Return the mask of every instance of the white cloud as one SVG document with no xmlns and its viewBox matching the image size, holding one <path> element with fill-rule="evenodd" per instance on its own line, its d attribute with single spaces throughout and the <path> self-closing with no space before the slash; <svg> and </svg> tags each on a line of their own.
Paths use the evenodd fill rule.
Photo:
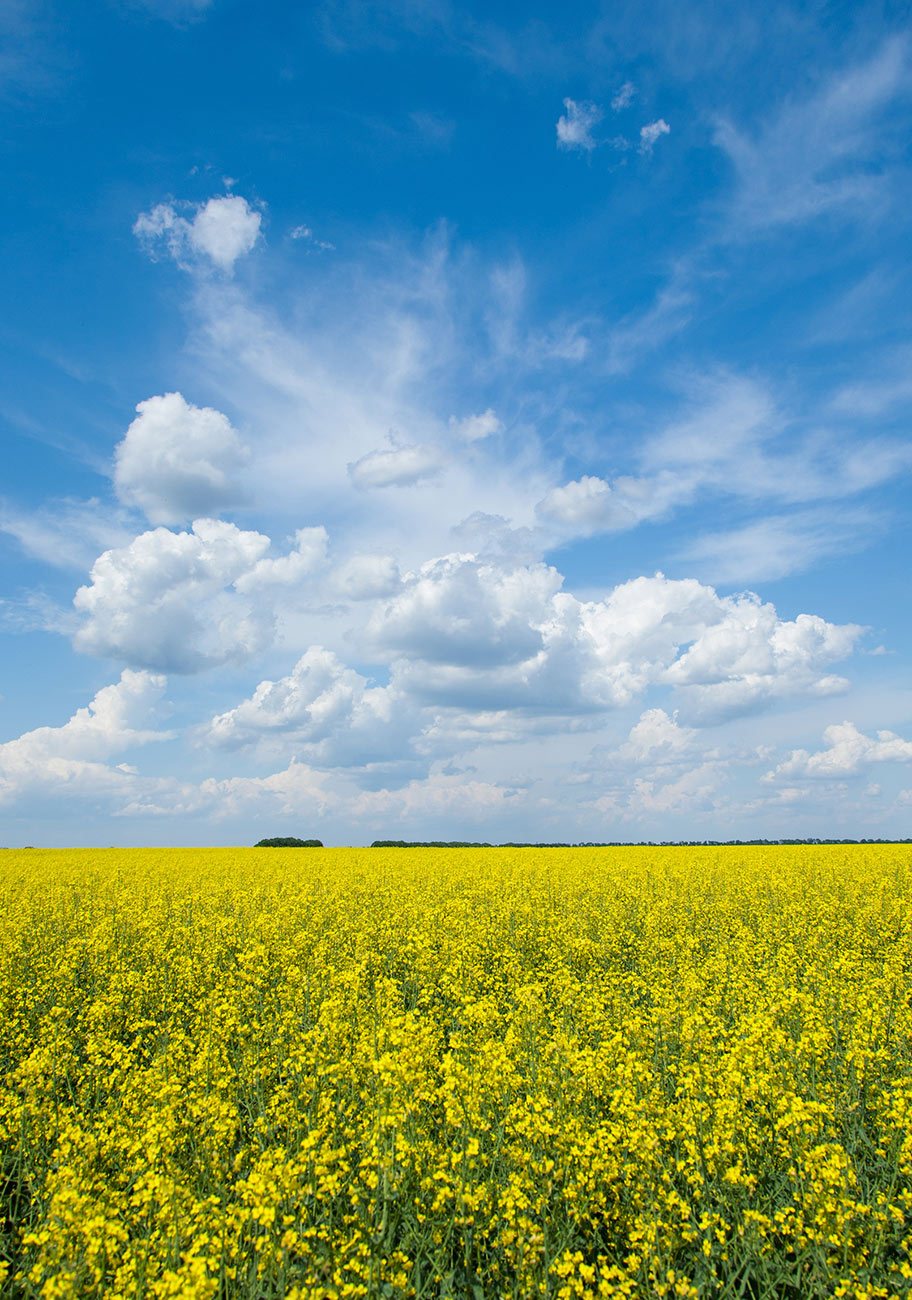
<svg viewBox="0 0 912 1300">
<path fill-rule="evenodd" d="M 374 450 L 348 466 L 349 477 L 355 486 L 361 488 L 378 488 L 410 485 L 436 474 L 442 467 L 442 456 L 436 448 L 426 445 L 409 445 L 387 450 Z"/>
<path fill-rule="evenodd" d="M 394 688 L 372 687 L 364 676 L 342 664 L 334 653 L 316 645 L 305 651 L 289 675 L 277 681 L 263 680 L 247 700 L 212 719 L 205 732 L 206 741 L 214 746 L 232 749 L 254 744 L 288 749 L 289 743 L 306 750 L 308 761 L 321 766 L 365 767 L 376 762 L 386 763 L 411 753 L 411 736 L 417 726 L 416 713 Z"/>
<path fill-rule="evenodd" d="M 172 203 L 162 203 L 138 217 L 133 227 L 134 234 L 151 250 L 163 243 L 170 255 L 183 267 L 198 264 L 200 258 L 206 259 L 223 272 L 230 274 L 239 258 L 252 250 L 260 236 L 262 218 L 260 213 L 252 209 L 243 197 L 236 195 L 210 198 L 205 204 L 195 206 L 192 221 L 180 215 Z"/>
<path fill-rule="evenodd" d="M 632 727 L 627 740 L 616 753 L 623 761 L 638 764 L 666 762 L 670 759 L 678 759 L 692 747 L 696 733 L 694 729 L 679 725 L 676 717 L 670 717 L 662 708 L 652 708 L 642 713 L 637 723 Z"/>
<path fill-rule="evenodd" d="M 846 687 L 845 681 L 824 671 L 829 664 L 849 655 L 861 630 L 853 625 L 838 626 L 804 613 L 792 621 L 779 620 L 774 607 L 749 593 L 725 598 L 693 579 L 639 578 L 616 587 L 606 599 L 584 602 L 561 590 L 561 575 L 544 564 L 507 567 L 458 554 L 431 561 L 404 579 L 402 591 L 373 616 L 367 632 L 375 643 L 399 654 L 392 681 L 425 704 L 480 710 L 516 709 L 568 717 L 575 713 L 592 713 L 630 703 L 650 685 L 669 685 L 678 691 L 682 710 L 693 723 L 704 724 L 756 709 L 779 697 L 831 694 Z"/>
<path fill-rule="evenodd" d="M 536 512 L 542 518 L 570 526 L 574 532 L 609 531 L 631 527 L 638 522 L 636 514 L 614 493 L 607 482 L 596 476 L 584 475 L 581 479 L 550 490 L 536 506 Z"/>
<path fill-rule="evenodd" d="M 556 127 L 557 139 L 559 148 L 590 151 L 598 145 L 591 133 L 593 128 L 602 120 L 603 112 L 599 106 L 588 101 L 578 102 L 566 97 L 563 101 L 566 110 L 565 114 L 559 117 Z"/>
<path fill-rule="evenodd" d="M 635 87 L 632 82 L 626 81 L 620 88 L 611 101 L 611 109 L 616 112 L 621 111 L 629 106 L 636 94 Z"/>
<path fill-rule="evenodd" d="M 662 781 L 645 777 L 636 778 L 630 791 L 625 796 L 608 795 L 597 801 L 594 806 L 601 811 L 618 813 L 626 820 L 636 820 L 644 817 L 683 811 L 714 813 L 717 804 L 721 773 L 720 763 L 701 763 L 670 781 Z"/>
<path fill-rule="evenodd" d="M 804 749 L 796 749 L 772 771 L 768 772 L 763 780 L 770 781 L 786 778 L 835 778 L 850 775 L 873 763 L 912 761 L 912 743 L 887 730 L 877 731 L 876 738 L 863 734 L 850 720 L 826 728 L 823 735 L 827 748 L 812 754 Z"/>
<path fill-rule="evenodd" d="M 640 153 L 651 153 L 657 140 L 663 135 L 670 133 L 670 126 L 664 119 L 660 118 L 653 122 L 643 126 L 640 131 Z"/>
<path fill-rule="evenodd" d="M 593 474 L 549 490 L 535 507 L 538 518 L 566 536 L 612 531 L 661 518 L 712 493 L 755 501 L 764 499 L 793 503 L 839 499 L 895 477 L 912 465 L 912 447 L 907 443 L 880 439 L 864 442 L 813 429 L 806 435 L 779 410 L 770 392 L 756 380 L 725 373 L 691 382 L 692 412 L 641 439 L 637 454 L 640 473 L 618 476 L 612 483 Z M 682 554 L 717 581 L 749 582 L 796 571 L 823 557 L 859 547 L 882 522 L 861 508 L 851 511 L 820 506 L 788 516 L 756 519 L 734 530 L 709 534 L 692 542 Z"/>
<path fill-rule="evenodd" d="M 372 618 L 370 633 L 382 645 L 430 663 L 487 666 L 520 662 L 535 654 L 543 645 L 539 624 L 562 580 L 557 571 L 542 564 L 509 570 L 477 562 L 472 555 L 455 554 L 428 562 L 404 580 L 402 591 Z"/>
<path fill-rule="evenodd" d="M 264 806 L 284 815 L 299 816 L 312 813 L 318 816 L 341 802 L 339 794 L 325 788 L 325 776 L 293 758 L 287 768 L 262 778 L 238 776 L 222 780 L 209 779 L 201 783 L 197 797 L 197 806 L 212 808 L 219 819 L 234 816 L 251 807 Z"/>
<path fill-rule="evenodd" d="M 336 570 L 333 576 L 335 587 L 342 596 L 352 600 L 364 600 L 388 597 L 394 593 L 401 581 L 398 566 L 393 556 L 385 555 L 359 554 L 351 557 Z"/>
<path fill-rule="evenodd" d="M 469 443 L 484 439 L 502 431 L 504 427 L 493 410 L 489 408 L 481 414 L 472 415 L 461 420 L 452 417 L 450 421 L 450 429 L 458 437 Z"/>
<path fill-rule="evenodd" d="M 290 232 L 290 238 L 296 241 L 302 241 L 309 251 L 315 250 L 320 251 L 335 251 L 335 245 L 327 241 L 317 239 L 312 229 L 305 225 L 296 225 Z"/>
<path fill-rule="evenodd" d="M 136 406 L 138 414 L 115 451 L 114 483 L 120 500 L 139 507 L 153 524 L 173 524 L 201 516 L 210 516 L 244 500 L 238 476 L 249 455 L 226 416 L 211 407 L 199 408 L 187 402 L 179 392 L 149 398 Z"/>
<path fill-rule="evenodd" d="M 212 744 L 230 748 L 247 744 L 269 734 L 288 733 L 307 741 L 323 740 L 340 722 L 349 723 L 355 704 L 362 702 L 367 686 L 366 679 L 352 669 L 344 666 L 332 652 L 320 647 L 311 647 L 299 660 L 290 674 L 277 682 L 268 680 L 262 681 L 249 699 L 232 709 L 213 718 L 207 729 L 207 738 Z"/>
<path fill-rule="evenodd" d="M 126 817 L 175 817 L 204 814 L 220 821 L 243 816 L 283 816 L 296 818 L 295 830 L 299 833 L 299 819 L 306 817 L 318 818 L 341 803 L 340 795 L 325 788 L 326 776 L 293 758 L 286 768 L 264 777 L 237 776 L 224 779 L 208 778 L 196 785 L 168 779 L 135 782 L 131 800 L 120 809 L 118 815 Z"/>
<path fill-rule="evenodd" d="M 109 767 L 103 760 L 132 747 L 171 738 L 171 733 L 142 727 L 152 714 L 165 689 L 165 678 L 150 673 L 125 670 L 118 682 L 100 689 L 87 707 L 81 708 L 62 726 L 38 728 L 0 745 L 0 802 L 9 803 L 37 790 L 84 797 L 120 790 L 129 771 Z"/>
<path fill-rule="evenodd" d="M 514 527 L 504 516 L 475 511 L 450 530 L 450 537 L 455 541 L 460 552 L 471 552 L 477 559 L 508 565 L 529 564 L 537 562 L 545 545 L 541 530 L 527 527 Z"/>
<path fill-rule="evenodd" d="M 270 538 L 222 521 L 203 519 L 195 521 L 190 532 L 175 533 L 161 527 L 139 535 L 127 546 L 103 552 L 92 567 L 89 584 L 78 589 L 73 604 L 85 620 L 74 636 L 75 648 L 87 654 L 115 657 L 136 667 L 188 673 L 229 661 L 241 661 L 269 646 L 274 634 L 274 586 L 296 582 L 319 565 L 325 543 L 323 529 L 299 531 L 295 550 L 277 559 L 267 558 Z"/>
<path fill-rule="evenodd" d="M 514 800 L 517 792 L 513 789 L 496 783 L 467 779 L 461 774 L 432 773 L 427 779 L 410 781 L 405 787 L 395 790 L 385 789 L 363 792 L 352 805 L 352 816 L 359 818 L 391 816 L 401 819 L 440 814 L 449 814 L 474 821 L 487 819 L 504 809 L 508 802 Z"/>
<path fill-rule="evenodd" d="M 321 525 L 296 530 L 294 537 L 294 546 L 286 555 L 259 558 L 249 571 L 241 573 L 234 581 L 234 587 L 241 595 L 257 595 L 278 587 L 293 588 L 299 585 L 302 579 L 314 573 L 325 564 L 328 541 L 326 530 Z"/>
</svg>

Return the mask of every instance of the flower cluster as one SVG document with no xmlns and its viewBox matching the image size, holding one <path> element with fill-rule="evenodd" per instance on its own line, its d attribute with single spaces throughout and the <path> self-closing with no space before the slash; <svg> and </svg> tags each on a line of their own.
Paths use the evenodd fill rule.
<svg viewBox="0 0 912 1300">
<path fill-rule="evenodd" d="M 352 1297 L 831 1297 L 871 1300 L 912 1294 L 912 850 L 897 845 L 846 848 L 177 850 L 10 852 L 0 854 L 0 1293 L 54 1300 L 67 1297 L 330 1300 Z"/>
</svg>

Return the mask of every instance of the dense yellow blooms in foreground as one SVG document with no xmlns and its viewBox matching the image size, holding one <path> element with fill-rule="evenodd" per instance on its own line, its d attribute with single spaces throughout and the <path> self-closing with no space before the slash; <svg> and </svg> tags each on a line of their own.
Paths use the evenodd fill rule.
<svg viewBox="0 0 912 1300">
<path fill-rule="evenodd" d="M 179 850 L 0 853 L 0 1183 L 3 1200 L 0 1292 L 15 1297 L 430 1297 L 886 1297 L 912 1294 L 912 853 L 908 847 L 523 850 Z"/>
</svg>

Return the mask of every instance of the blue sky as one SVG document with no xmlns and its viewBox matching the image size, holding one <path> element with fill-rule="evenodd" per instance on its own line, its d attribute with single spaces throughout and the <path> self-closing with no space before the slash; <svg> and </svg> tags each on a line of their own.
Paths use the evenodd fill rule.
<svg viewBox="0 0 912 1300">
<path fill-rule="evenodd" d="M 9 0 L 0 3 L 0 137 L 5 173 L 2 366 L 0 841 L 10 844 L 242 843 L 285 832 L 356 844 L 378 837 L 572 840 L 908 835 L 912 826 L 912 709 L 909 599 L 912 337 L 909 247 L 912 36 L 903 5 L 674 5 L 372 3 L 338 0 L 308 6 L 217 0 L 98 0 L 82 6 Z"/>
</svg>

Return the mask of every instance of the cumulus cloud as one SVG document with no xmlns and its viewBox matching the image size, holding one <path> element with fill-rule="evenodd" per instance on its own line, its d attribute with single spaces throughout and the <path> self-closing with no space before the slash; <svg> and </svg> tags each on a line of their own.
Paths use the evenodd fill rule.
<svg viewBox="0 0 912 1300">
<path fill-rule="evenodd" d="M 853 625 L 839 626 L 805 613 L 790 621 L 780 620 L 774 607 L 750 593 L 724 597 L 693 579 L 639 578 L 618 586 L 603 600 L 581 601 L 561 590 L 562 580 L 556 570 L 540 563 L 514 567 L 482 562 L 473 555 L 455 554 L 431 562 L 405 577 L 400 592 L 372 617 L 367 635 L 398 655 L 393 681 L 425 703 L 475 709 L 518 709 L 543 714 L 589 713 L 628 704 L 653 683 L 675 687 L 687 720 L 703 725 L 756 709 L 774 699 L 799 694 L 822 695 L 845 689 L 846 681 L 825 671 L 826 666 L 850 654 L 861 629 Z"/>
<path fill-rule="evenodd" d="M 515 789 L 492 782 L 467 779 L 461 774 L 433 773 L 425 779 L 412 781 L 398 790 L 384 789 L 362 793 L 354 802 L 351 813 L 357 818 L 386 817 L 392 816 L 400 819 L 439 814 L 448 814 L 471 820 L 486 819 L 504 809 L 508 802 L 515 799 L 518 793 Z"/>
<path fill-rule="evenodd" d="M 685 811 L 715 813 L 718 805 L 721 766 L 718 762 L 700 763 L 668 782 L 650 777 L 637 777 L 628 792 L 607 794 L 595 802 L 594 806 L 598 811 L 619 816 L 624 820 L 637 820 L 658 815 Z"/>
<path fill-rule="evenodd" d="M 536 506 L 536 513 L 543 519 L 570 526 L 574 532 L 608 531 L 627 528 L 638 522 L 636 514 L 621 500 L 606 481 L 596 476 L 584 475 L 581 479 L 550 490 Z"/>
<path fill-rule="evenodd" d="M 768 772 L 763 779 L 769 781 L 787 778 L 834 778 L 855 774 L 870 764 L 888 762 L 912 762 L 912 741 L 907 741 L 889 730 L 879 730 L 874 737 L 863 734 L 850 720 L 827 727 L 822 735 L 827 747 L 815 753 L 802 749 L 795 750 L 772 771 Z"/>
<path fill-rule="evenodd" d="M 411 485 L 436 474 L 442 467 L 442 457 L 437 449 L 428 445 L 408 445 L 386 450 L 375 450 L 348 466 L 349 477 L 354 485 L 360 488 L 379 488 Z"/>
<path fill-rule="evenodd" d="M 117 811 L 120 816 L 171 817 L 203 814 L 217 821 L 255 814 L 296 817 L 319 817 L 343 801 L 337 793 L 326 789 L 326 776 L 293 757 L 286 768 L 263 777 L 237 776 L 223 779 L 209 778 L 197 784 L 166 779 L 135 781 L 131 799 Z"/>
<path fill-rule="evenodd" d="M 328 536 L 322 525 L 295 530 L 293 548 L 286 554 L 276 557 L 265 556 L 257 560 L 251 569 L 240 574 L 234 581 L 234 588 L 242 595 L 264 594 L 281 587 L 292 588 L 298 585 L 303 579 L 323 566 L 326 560 Z"/>
<path fill-rule="evenodd" d="M 144 727 L 152 716 L 165 688 L 165 678 L 148 672 L 125 670 L 118 682 L 100 689 L 87 707 L 81 708 L 62 726 L 38 728 L 0 745 L 0 803 L 9 803 L 32 791 L 41 790 L 64 794 L 84 796 L 121 790 L 130 769 L 111 767 L 103 761 L 132 747 L 169 739 L 173 733 Z"/>
<path fill-rule="evenodd" d="M 434 773 L 424 778 L 411 780 L 396 789 L 357 790 L 348 785 L 329 784 L 327 775 L 293 758 L 286 768 L 264 777 L 238 776 L 220 780 L 211 778 L 196 785 L 171 781 L 147 782 L 121 810 L 122 815 L 145 816 L 176 816 L 201 813 L 223 820 L 253 813 L 259 815 L 321 818 L 328 812 L 344 810 L 345 833 L 350 834 L 351 821 L 374 823 L 378 832 L 393 818 L 413 823 L 417 817 L 456 816 L 460 821 L 482 819 L 516 801 L 517 790 L 491 782 L 465 779 L 460 775 Z"/>
<path fill-rule="evenodd" d="M 230 661 L 242 661 L 265 648 L 273 638 L 276 588 L 296 583 L 320 565 L 327 541 L 323 529 L 300 529 L 292 552 L 274 559 L 267 556 L 270 538 L 223 521 L 200 519 L 186 532 L 175 533 L 161 527 L 139 535 L 127 546 L 106 551 L 93 564 L 89 584 L 78 589 L 73 604 L 85 620 L 74 636 L 74 646 L 84 653 L 121 659 L 134 667 L 187 673 Z"/>
<path fill-rule="evenodd" d="M 592 135 L 592 130 L 602 119 L 604 111 L 597 105 L 589 101 L 578 102 L 566 97 L 563 101 L 566 112 L 559 117 L 556 127 L 557 140 L 559 148 L 590 151 L 596 147 L 597 142 Z"/>
<path fill-rule="evenodd" d="M 362 767 L 377 762 L 387 763 L 410 752 L 410 736 L 416 725 L 415 712 L 394 688 L 371 686 L 366 678 L 341 662 L 333 652 L 317 645 L 307 650 L 287 676 L 276 681 L 264 680 L 247 700 L 212 719 L 205 732 L 206 742 L 221 748 L 236 749 L 253 744 L 294 745 L 305 750 L 309 762 L 324 766 Z"/>
<path fill-rule="evenodd" d="M 661 136 L 670 133 L 670 126 L 664 119 L 660 118 L 653 122 L 643 126 L 640 131 L 640 152 L 648 154 L 652 152 L 656 142 Z"/>
<path fill-rule="evenodd" d="M 197 407 L 187 402 L 179 391 L 149 398 L 136 406 L 138 414 L 115 451 L 114 484 L 121 501 L 139 507 L 153 524 L 173 524 L 204 515 L 213 515 L 245 499 L 237 477 L 249 454 L 225 415 L 210 407 Z"/>
<path fill-rule="evenodd" d="M 402 591 L 371 619 L 370 632 L 382 645 L 428 663 L 489 667 L 526 661 L 542 648 L 541 617 L 563 581 L 557 571 L 542 564 L 510 570 L 478 563 L 471 554 L 455 554 L 428 562 L 405 580 Z"/>
<path fill-rule="evenodd" d="M 696 733 L 694 729 L 679 725 L 676 716 L 671 717 L 662 708 L 652 708 L 642 713 L 637 723 L 632 727 L 627 740 L 616 753 L 624 761 L 640 764 L 662 762 L 678 759 L 692 747 Z"/>
<path fill-rule="evenodd" d="M 153 254 L 162 246 L 178 264 L 187 267 L 207 261 L 227 274 L 231 273 L 237 260 L 252 250 L 260 236 L 262 217 L 239 194 L 212 198 L 202 205 L 181 205 L 194 213 L 192 218 L 181 216 L 173 202 L 161 203 L 138 217 L 132 231 Z"/>
<path fill-rule="evenodd" d="M 846 658 L 864 629 L 855 625 L 833 625 L 818 617 L 804 614 L 789 622 L 778 622 L 772 605 L 761 605 L 757 597 L 736 597 L 723 623 L 711 629 L 665 672 L 665 681 L 678 688 L 682 715 L 696 725 L 707 725 L 755 712 L 776 699 L 794 697 L 821 698 L 846 692 L 850 684 L 845 677 L 823 671 L 828 664 Z M 705 670 L 698 667 L 701 661 L 707 664 Z"/>
<path fill-rule="evenodd" d="M 474 442 L 484 439 L 502 431 L 503 425 L 493 410 L 489 408 L 481 414 L 472 415 L 460 420 L 453 417 L 450 421 L 450 429 L 458 437 L 467 442 Z"/>
</svg>

